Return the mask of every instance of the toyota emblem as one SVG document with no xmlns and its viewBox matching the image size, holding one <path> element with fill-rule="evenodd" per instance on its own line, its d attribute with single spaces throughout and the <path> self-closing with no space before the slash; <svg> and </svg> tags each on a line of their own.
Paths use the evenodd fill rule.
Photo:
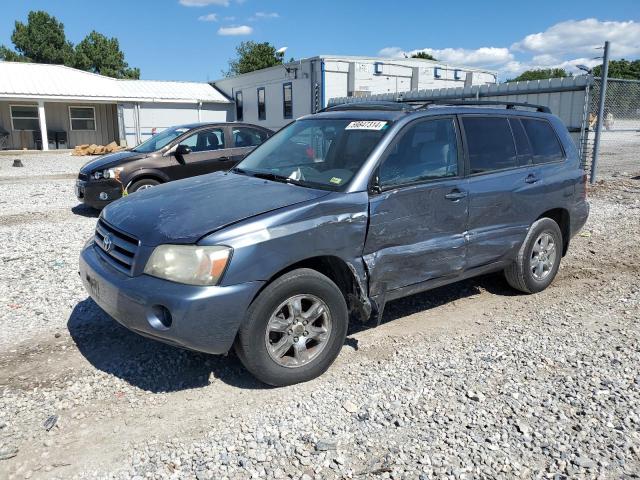
<svg viewBox="0 0 640 480">
<path fill-rule="evenodd" d="M 113 245 L 113 242 L 110 234 L 106 234 L 103 239 L 103 246 L 105 251 L 108 252 L 112 249 Z"/>
</svg>

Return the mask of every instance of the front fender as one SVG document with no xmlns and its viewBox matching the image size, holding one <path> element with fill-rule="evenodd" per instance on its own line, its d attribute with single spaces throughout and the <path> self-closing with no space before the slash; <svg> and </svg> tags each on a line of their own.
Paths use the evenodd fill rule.
<svg viewBox="0 0 640 480">
<path fill-rule="evenodd" d="M 349 193 L 334 193 L 325 197 L 261 215 L 213 233 L 200 240 L 199 244 L 208 245 L 226 245 L 234 248 L 232 259 L 222 281 L 222 285 L 231 285 L 252 281 L 267 281 L 275 274 L 291 265 L 312 257 L 331 256 L 341 259 L 348 265 L 362 265 L 362 252 L 368 224 L 368 195 L 364 192 Z"/>
</svg>

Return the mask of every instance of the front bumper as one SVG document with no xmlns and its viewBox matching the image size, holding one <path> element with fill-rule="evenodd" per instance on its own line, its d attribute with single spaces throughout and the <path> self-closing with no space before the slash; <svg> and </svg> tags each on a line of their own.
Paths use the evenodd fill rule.
<svg viewBox="0 0 640 480">
<path fill-rule="evenodd" d="M 115 180 L 110 179 L 96 180 L 85 180 L 77 179 L 75 186 L 75 194 L 78 199 L 90 207 L 101 209 L 110 203 L 122 197 L 122 185 Z M 102 193 L 102 196 L 107 198 L 100 198 Z"/>
<path fill-rule="evenodd" d="M 231 348 L 238 329 L 252 300 L 264 282 L 250 282 L 226 287 L 212 286 L 203 287 L 180 284 L 145 275 L 130 277 L 116 270 L 104 261 L 94 250 L 94 245 L 91 241 L 81 252 L 79 270 L 82 281 L 87 292 L 100 307 L 122 325 L 135 332 L 172 345 L 213 354 L 224 354 Z M 171 314 L 171 326 L 162 323 L 160 312 L 164 311 L 162 307 Z"/>
</svg>

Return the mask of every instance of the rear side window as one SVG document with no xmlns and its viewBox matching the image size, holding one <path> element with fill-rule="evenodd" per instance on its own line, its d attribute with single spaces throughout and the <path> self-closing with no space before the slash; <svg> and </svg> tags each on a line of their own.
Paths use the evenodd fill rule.
<svg viewBox="0 0 640 480">
<path fill-rule="evenodd" d="M 247 127 L 235 127 L 232 131 L 232 135 L 234 142 L 234 146 L 238 148 L 257 146 L 264 142 L 267 138 L 267 134 L 263 131 Z"/>
<path fill-rule="evenodd" d="M 558 161 L 562 160 L 564 157 L 563 151 L 556 135 L 550 124 L 546 120 L 528 119 L 521 119 L 523 125 L 531 144 L 533 152 L 533 163 L 536 164 Z"/>
<path fill-rule="evenodd" d="M 508 120 L 501 117 L 462 117 L 469 155 L 470 173 L 474 174 L 509 168 L 518 166 L 517 156 L 512 133 Z"/>
</svg>

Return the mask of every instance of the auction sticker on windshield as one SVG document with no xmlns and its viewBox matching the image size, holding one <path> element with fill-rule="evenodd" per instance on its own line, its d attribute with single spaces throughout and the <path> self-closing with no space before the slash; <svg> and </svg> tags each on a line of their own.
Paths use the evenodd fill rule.
<svg viewBox="0 0 640 480">
<path fill-rule="evenodd" d="M 383 129 L 387 125 L 387 121 L 353 121 L 346 126 L 345 130 L 373 130 L 378 131 Z"/>
</svg>

